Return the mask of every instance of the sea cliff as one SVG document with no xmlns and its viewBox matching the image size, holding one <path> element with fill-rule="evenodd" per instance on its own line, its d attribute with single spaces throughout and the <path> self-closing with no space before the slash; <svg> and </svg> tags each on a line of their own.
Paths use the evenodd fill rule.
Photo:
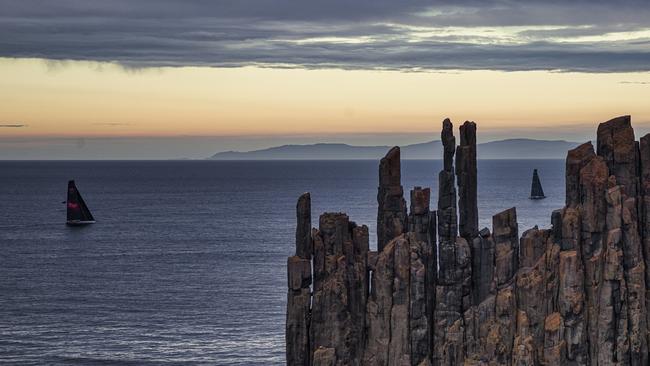
<svg viewBox="0 0 650 366">
<path fill-rule="evenodd" d="M 551 229 L 530 228 L 520 235 L 515 207 L 493 215 L 492 229 L 478 227 L 476 125 L 469 121 L 460 126 L 458 146 L 451 121 L 444 120 L 441 135 L 444 163 L 439 176 L 437 210 L 431 210 L 429 188 L 414 187 L 410 192 L 410 206 L 407 211 L 400 174 L 400 149 L 395 147 L 380 161 L 379 172 L 377 230 L 377 252 L 369 249 L 368 227 L 352 222 L 345 213 L 323 213 L 316 228 L 312 228 L 310 193 L 300 196 L 297 207 L 296 254 L 288 259 L 288 293 L 286 331 L 287 365 L 647 365 L 650 317 L 647 311 L 650 300 L 650 133 L 636 142 L 630 116 L 622 116 L 598 125 L 596 148 L 589 141 L 568 152 L 566 160 L 566 206 L 550 213 Z"/>
</svg>

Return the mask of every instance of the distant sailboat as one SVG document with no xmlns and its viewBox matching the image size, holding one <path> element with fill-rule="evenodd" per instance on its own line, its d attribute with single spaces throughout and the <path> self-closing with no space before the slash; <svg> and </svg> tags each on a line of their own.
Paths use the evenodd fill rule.
<svg viewBox="0 0 650 366">
<path fill-rule="evenodd" d="M 538 174 L 538 173 L 537 169 L 534 169 L 532 181 L 531 194 L 529 198 L 532 199 L 542 199 L 547 197 L 544 194 Z"/>
<path fill-rule="evenodd" d="M 74 180 L 70 180 L 68 184 L 68 190 L 66 206 L 67 206 L 67 225 L 77 226 L 91 224 L 95 223 L 95 220 L 83 199 L 75 184 Z"/>
</svg>

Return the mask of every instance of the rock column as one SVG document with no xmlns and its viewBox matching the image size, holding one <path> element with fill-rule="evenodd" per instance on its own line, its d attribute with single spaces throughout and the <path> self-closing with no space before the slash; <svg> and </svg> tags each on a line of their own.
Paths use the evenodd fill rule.
<svg viewBox="0 0 650 366">
<path fill-rule="evenodd" d="M 381 252 L 384 246 L 392 239 L 407 231 L 407 220 L 406 203 L 403 197 L 403 189 L 401 183 L 401 172 L 400 151 L 399 147 L 393 147 L 380 162 L 379 173 L 379 183 L 377 199 L 378 203 L 377 230 L 377 246 L 378 252 Z"/>
<path fill-rule="evenodd" d="M 469 245 L 465 239 L 457 236 L 456 191 L 453 163 L 454 153 L 456 148 L 451 121 L 447 118 L 443 123 L 443 127 L 441 135 L 444 151 L 443 169 L 439 175 L 438 225 L 439 245 L 439 267 L 436 290 L 434 349 L 434 363 L 440 365 L 458 365 L 463 364 L 465 356 L 465 330 L 464 311 L 469 305 L 470 297 L 468 291 L 471 280 L 471 258 Z"/>
<path fill-rule="evenodd" d="M 460 128 L 460 144 L 456 150 L 456 173 L 458 185 L 459 201 L 458 199 L 459 222 L 459 230 L 460 236 L 471 242 L 478 234 L 478 212 L 477 189 L 477 167 L 476 144 L 476 124 L 467 120 Z"/>
<path fill-rule="evenodd" d="M 357 226 L 354 222 L 350 222 L 347 215 L 340 213 L 325 213 L 320 217 L 318 230 L 312 231 L 314 253 L 313 258 L 314 279 L 310 331 L 310 340 L 312 353 L 321 348 L 335 350 L 336 364 L 360 364 L 366 337 L 365 326 L 368 285 L 367 259 L 368 253 L 368 230 L 366 226 Z"/>
<path fill-rule="evenodd" d="M 312 275 L 311 268 L 312 243 L 311 238 L 311 208 L 310 193 L 305 193 L 298 199 L 297 208 L 296 255 L 289 257 L 287 265 L 288 271 L 288 288 L 286 327 L 286 357 L 288 365 L 305 366 L 310 366 L 310 355 L 309 328 L 310 316 Z"/>
<path fill-rule="evenodd" d="M 621 116 L 600 124 L 597 131 L 597 155 L 601 156 L 607 164 L 610 174 L 616 177 L 617 184 L 623 186 L 623 192 L 629 197 L 636 197 L 639 185 L 637 157 L 637 147 L 635 140 L 634 132 L 631 125 L 631 116 Z"/>
<path fill-rule="evenodd" d="M 525 232 L 522 236 L 520 242 L 520 267 L 516 275 L 516 293 L 518 314 L 517 315 L 518 322 L 515 342 L 520 348 L 522 343 L 531 347 L 525 349 L 527 356 L 519 355 L 517 359 L 531 358 L 533 365 L 541 363 L 539 359 L 543 359 L 544 349 L 545 323 L 547 315 L 555 311 L 552 307 L 553 299 L 547 298 L 547 285 L 553 287 L 553 283 L 547 283 L 547 252 L 552 255 L 552 250 L 548 251 L 550 231 L 546 230 L 540 230 L 536 227 Z M 513 353 L 518 354 L 522 351 L 515 346 Z M 557 297 L 552 292 L 551 297 Z M 551 304 L 551 309 L 546 305 Z"/>
<path fill-rule="evenodd" d="M 512 208 L 493 216 L 493 236 L 495 244 L 495 275 L 496 287 L 495 314 L 497 321 L 497 330 L 498 340 L 495 341 L 496 347 L 495 362 L 500 365 L 508 365 L 513 347 L 516 324 L 515 274 L 519 264 L 518 247 L 518 227 L 515 208 Z"/>
<path fill-rule="evenodd" d="M 650 307 L 650 216 L 650 133 L 640 139 L 639 149 L 640 175 L 641 180 L 640 187 L 641 195 L 639 206 L 639 219 L 641 239 L 643 255 L 645 266 L 646 296 L 646 310 L 647 342 L 650 346 L 650 312 L 647 311 Z"/>
<path fill-rule="evenodd" d="M 458 234 L 457 227 L 457 199 L 453 164 L 456 145 L 455 138 L 453 134 L 453 125 L 449 119 L 444 119 L 441 137 L 443 148 L 443 169 L 439 174 L 438 208 L 437 212 L 438 220 L 438 231 L 441 253 L 444 245 L 445 249 L 450 249 L 454 251 L 453 244 Z"/>
<path fill-rule="evenodd" d="M 608 245 L 608 256 L 612 251 L 611 246 L 620 251 L 621 258 L 618 266 L 622 267 L 622 279 L 617 284 L 623 297 L 623 306 L 627 308 L 627 314 L 616 314 L 621 317 L 620 322 L 627 322 L 624 334 L 628 342 L 623 348 L 629 347 L 629 360 L 632 365 L 646 365 L 648 361 L 648 341 L 647 337 L 645 265 L 641 235 L 643 231 L 639 222 L 639 205 L 636 203 L 642 200 L 639 191 L 641 171 L 639 161 L 638 146 L 635 142 L 629 116 L 623 116 L 600 124 L 598 130 L 598 154 L 603 158 L 609 169 L 610 174 L 607 195 L 608 209 L 607 213 Z M 607 269 L 612 267 L 606 265 L 606 275 L 610 275 Z M 611 263 L 611 259 L 607 257 L 607 264 Z M 625 352 L 619 347 L 618 352 Z"/>
<path fill-rule="evenodd" d="M 431 360 L 431 346 L 433 342 L 433 315 L 435 303 L 435 285 L 437 268 L 436 247 L 436 216 L 434 211 L 430 211 L 430 188 L 415 187 L 411 192 L 411 202 L 409 218 L 409 230 L 413 239 L 410 244 L 411 255 L 410 266 L 410 274 L 411 298 L 410 305 L 411 345 L 412 364 L 420 365 Z"/>
</svg>

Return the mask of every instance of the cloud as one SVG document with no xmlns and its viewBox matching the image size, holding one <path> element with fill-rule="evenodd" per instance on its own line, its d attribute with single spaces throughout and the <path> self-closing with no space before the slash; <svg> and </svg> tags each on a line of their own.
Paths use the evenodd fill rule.
<svg viewBox="0 0 650 366">
<path fill-rule="evenodd" d="M 0 124 L 0 128 L 23 128 L 28 126 L 24 124 Z"/>
<path fill-rule="evenodd" d="M 169 66 L 196 66 L 235 67 L 251 65 L 275 67 L 366 69 L 384 69 L 410 71 L 448 69 L 533 70 L 552 70 L 594 72 L 650 71 L 650 8 L 641 1 L 608 2 L 604 1 L 476 1 L 472 0 L 452 1 L 335 0 L 324 2 L 293 0 L 144 0 L 136 1 L 60 0 L 55 2 L 43 0 L 0 0 L 0 57 L 33 57 L 54 60 L 81 60 L 119 63 L 129 68 Z"/>
</svg>

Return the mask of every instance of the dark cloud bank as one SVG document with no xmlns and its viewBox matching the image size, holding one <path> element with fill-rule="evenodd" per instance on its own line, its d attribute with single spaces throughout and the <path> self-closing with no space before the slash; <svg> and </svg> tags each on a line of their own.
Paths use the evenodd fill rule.
<svg viewBox="0 0 650 366">
<path fill-rule="evenodd" d="M 650 4 L 646 1 L 519 1 L 437 1 L 335 0 L 331 1 L 277 0 L 100 0 L 0 0 L 0 57 L 32 57 L 56 60 L 83 60 L 117 62 L 128 67 L 169 66 L 210 66 L 231 67 L 249 65 L 280 67 L 421 70 L 445 69 L 552 70 L 594 72 L 650 71 Z"/>
</svg>

